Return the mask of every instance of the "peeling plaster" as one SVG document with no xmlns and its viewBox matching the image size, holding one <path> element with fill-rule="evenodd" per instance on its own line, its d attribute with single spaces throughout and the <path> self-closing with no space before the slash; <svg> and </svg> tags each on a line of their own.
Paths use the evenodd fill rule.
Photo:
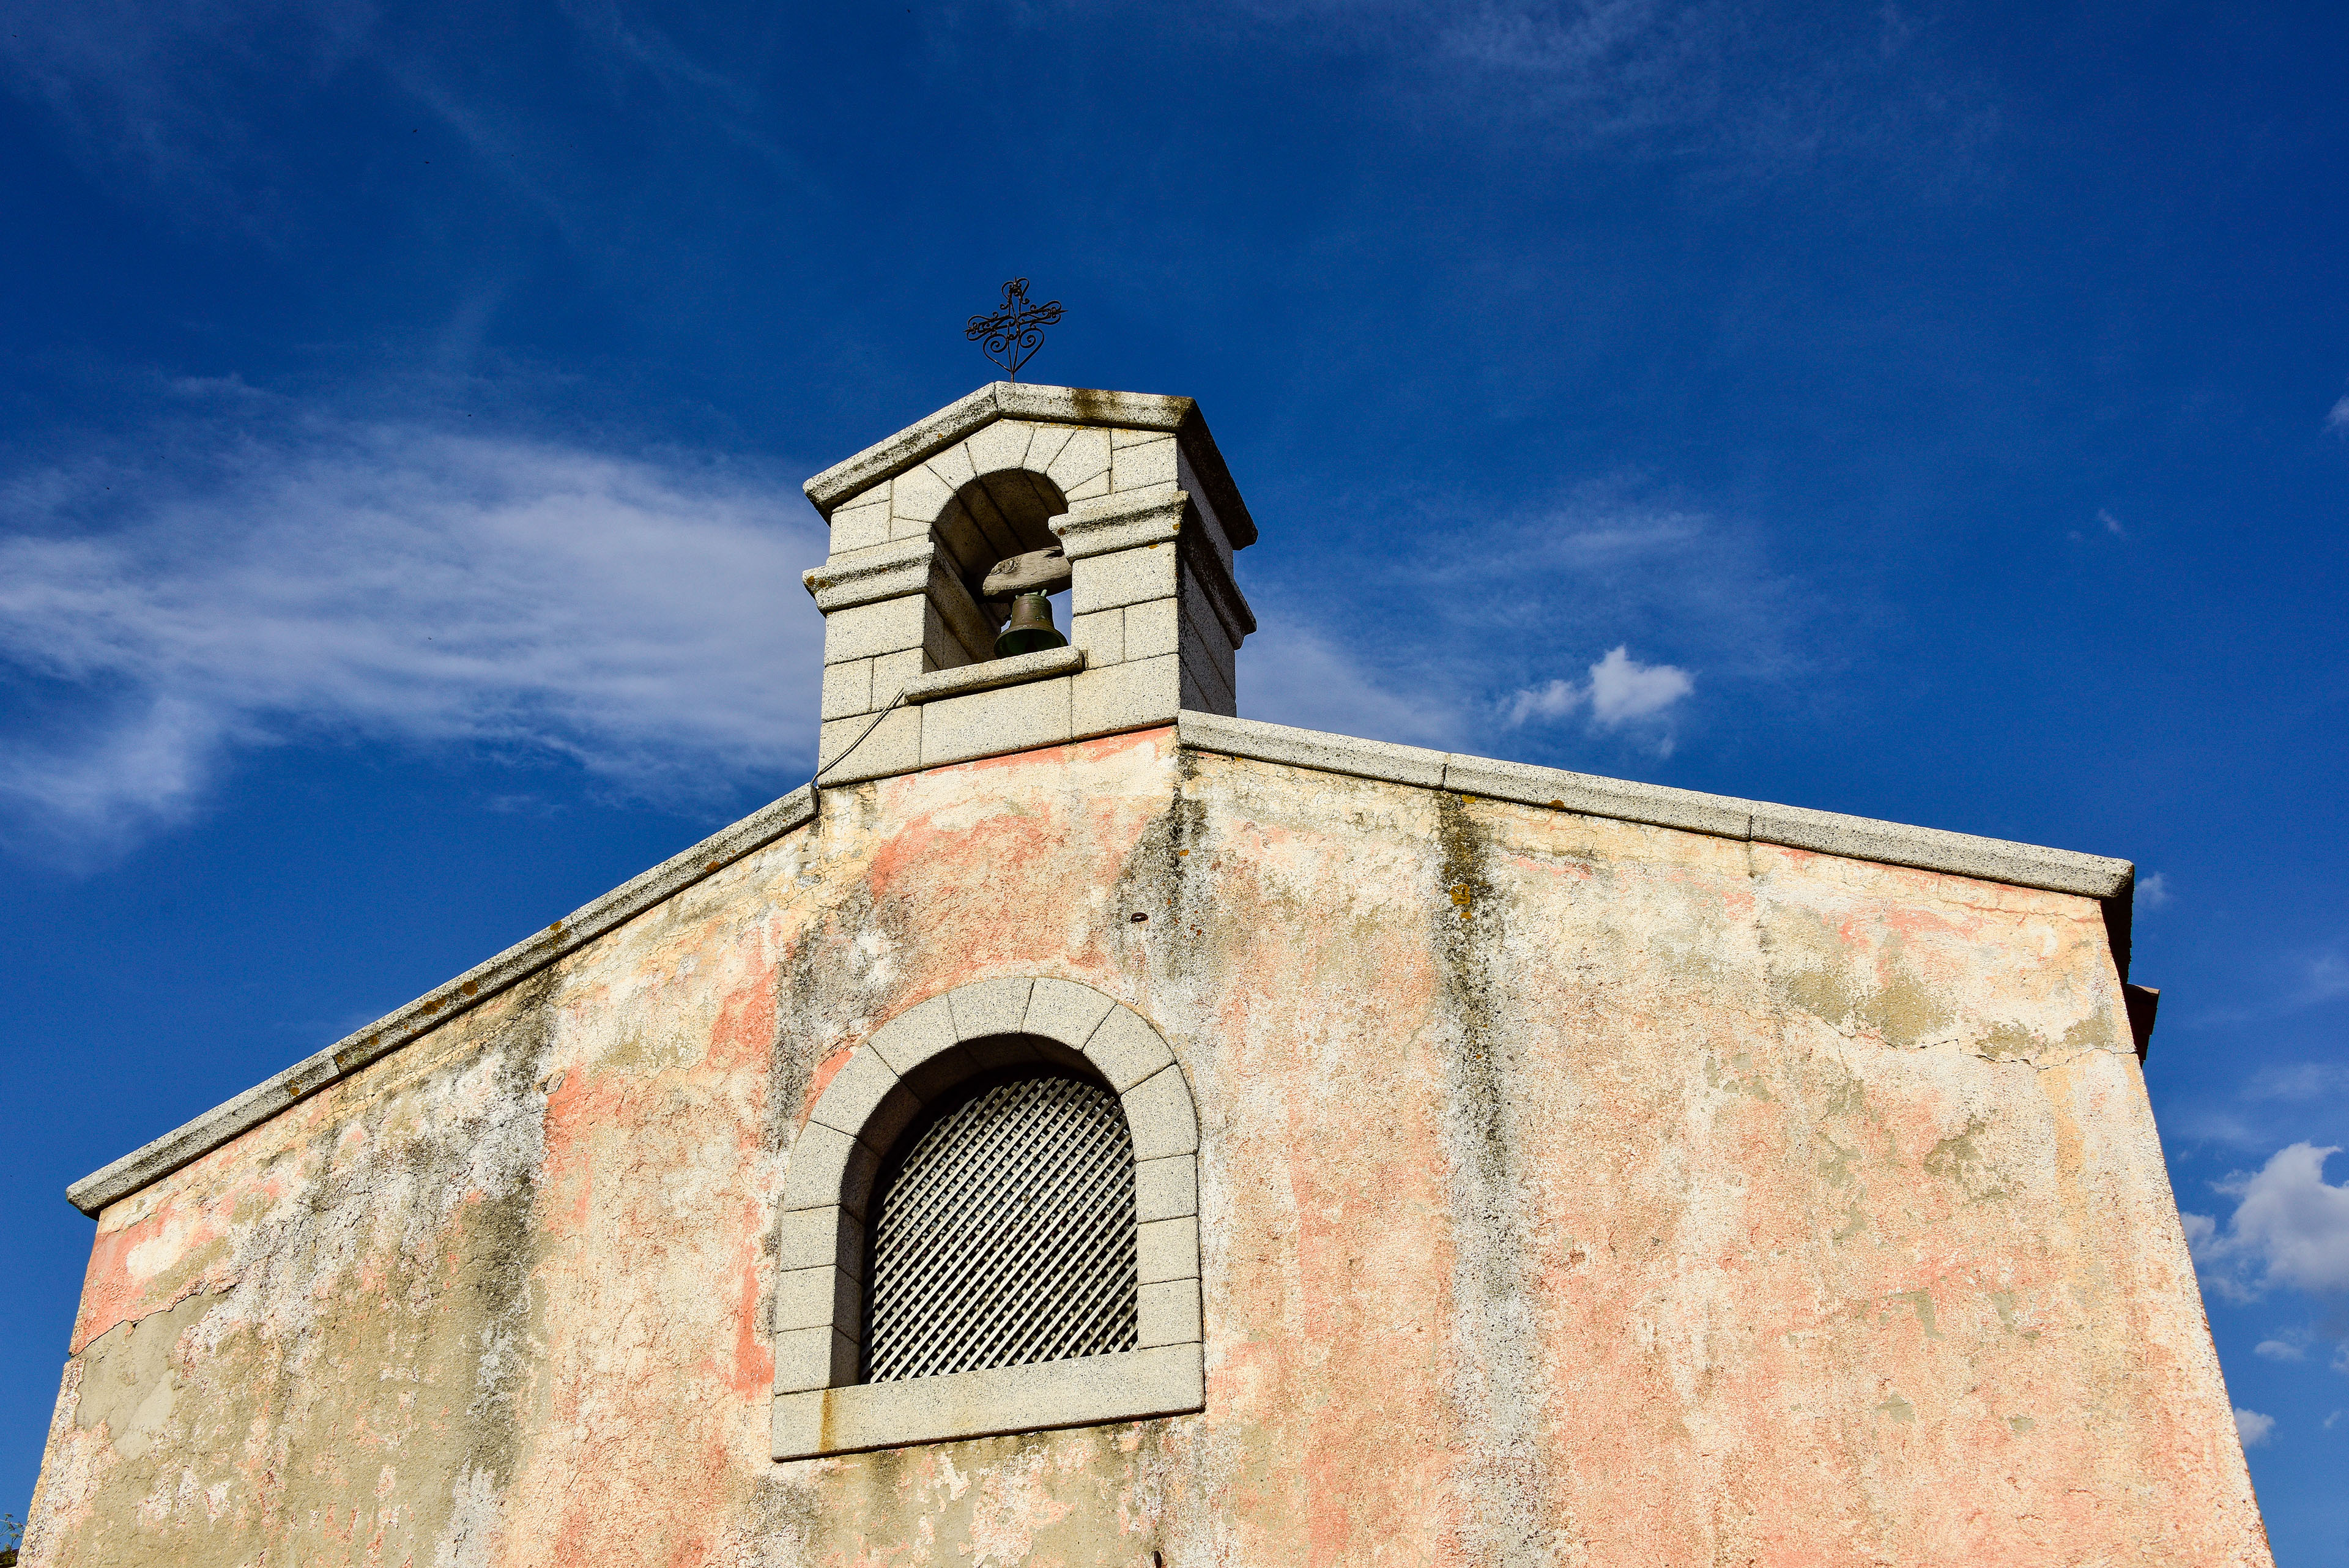
<svg viewBox="0 0 2349 1568">
<path fill-rule="evenodd" d="M 2089 898 L 1176 749 L 1160 731 L 827 791 L 820 815 L 104 1211 L 25 1546 L 27 1565 L 172 1563 L 1038 1565 L 1733 1563 L 2269 1562 L 2134 1057 L 2100 908 Z M 791 1147 L 823 1085 L 887 1018 L 967 981 L 1049 973 L 1094 985 L 1147 1015 L 1175 1048 L 1199 1104 L 1208 1403 L 1202 1415 L 779 1464 L 767 1458 L 774 1210 Z"/>
</svg>

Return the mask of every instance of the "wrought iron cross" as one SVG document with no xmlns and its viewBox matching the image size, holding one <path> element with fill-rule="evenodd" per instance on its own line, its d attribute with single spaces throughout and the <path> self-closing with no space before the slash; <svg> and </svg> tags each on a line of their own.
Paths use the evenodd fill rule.
<svg viewBox="0 0 2349 1568">
<path fill-rule="evenodd" d="M 1057 324 L 1061 316 L 1062 305 L 1057 300 L 1032 306 L 1028 298 L 1029 279 L 1022 277 L 1008 281 L 1003 285 L 1003 305 L 996 313 L 970 317 L 967 326 L 967 338 L 981 344 L 983 353 L 1016 381 L 1018 371 L 1041 345 L 1043 327 Z"/>
</svg>

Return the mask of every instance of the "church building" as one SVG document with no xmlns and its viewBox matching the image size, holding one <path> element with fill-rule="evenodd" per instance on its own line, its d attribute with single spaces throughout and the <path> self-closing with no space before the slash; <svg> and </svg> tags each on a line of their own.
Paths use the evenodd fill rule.
<svg viewBox="0 0 2349 1568">
<path fill-rule="evenodd" d="M 826 620 L 817 780 L 70 1189 L 97 1234 L 24 1547 L 27 1567 L 1289 1568 L 2271 1563 L 2140 1074 L 2153 995 L 2127 984 L 2133 868 L 2125 861 L 1238 719 L 1252 516 L 1190 399 L 996 382 L 810 480 L 831 547 L 804 580 Z"/>
</svg>

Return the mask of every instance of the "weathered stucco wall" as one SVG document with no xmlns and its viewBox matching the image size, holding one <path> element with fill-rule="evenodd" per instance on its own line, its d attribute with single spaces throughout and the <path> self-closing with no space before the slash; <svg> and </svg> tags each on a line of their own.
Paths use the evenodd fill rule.
<svg viewBox="0 0 2349 1568">
<path fill-rule="evenodd" d="M 29 1564 L 879 1564 L 1724 1563 L 2265 1563 L 2268 1556 L 2165 1176 L 2097 906 L 2085 898 L 1181 751 L 1160 731 L 833 791 L 817 821 L 104 1212 L 27 1541 Z M 883 1020 L 964 981 L 1032 973 L 1085 981 L 1151 1018 L 1177 1050 L 1199 1107 L 1209 1407 L 1195 1417 L 779 1465 L 768 1459 L 770 1233 L 790 1144 L 815 1095 Z"/>
</svg>

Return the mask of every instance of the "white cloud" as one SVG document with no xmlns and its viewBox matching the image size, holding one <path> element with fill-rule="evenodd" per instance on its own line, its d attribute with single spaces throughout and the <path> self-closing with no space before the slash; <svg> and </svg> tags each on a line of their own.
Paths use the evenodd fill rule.
<svg viewBox="0 0 2349 1568">
<path fill-rule="evenodd" d="M 2326 429 L 2349 434 L 2349 395 L 2344 395 L 2334 403 L 2329 411 L 2325 421 Z"/>
<path fill-rule="evenodd" d="M 2137 901 L 2147 909 L 2158 909 L 2171 903 L 2174 896 L 2168 883 L 2165 873 L 2157 872 L 2138 879 L 2136 890 Z"/>
<path fill-rule="evenodd" d="M 2273 1417 L 2241 1407 L 2234 1407 L 2233 1414 L 2241 1443 L 2246 1449 L 2262 1446 L 2268 1442 L 2275 1424 Z"/>
<path fill-rule="evenodd" d="M 2344 1414 L 2343 1410 L 2335 1409 L 2328 1414 L 2321 1424 L 2323 1430 L 2331 1430 L 2341 1419 Z"/>
<path fill-rule="evenodd" d="M 200 485 L 93 463 L 17 477 L 6 493 L 34 527 L 0 539 L 0 661 L 67 695 L 77 720 L 63 729 L 11 735 L 0 763 L 0 819 L 12 838 L 68 855 L 103 853 L 191 810 L 233 750 L 319 734 L 475 744 L 568 757 L 627 789 L 676 794 L 762 776 L 787 786 L 812 750 L 820 623 L 795 574 L 823 555 L 819 525 L 785 483 L 707 463 L 619 458 L 549 441 L 460 435 L 419 427 L 310 422 L 220 453 Z M 86 517 L 106 485 L 154 498 L 93 532 Z"/>
<path fill-rule="evenodd" d="M 2276 1285 L 2320 1293 L 2349 1293 L 2349 1185 L 2332 1186 L 2322 1178 L 2325 1160 L 2337 1147 L 2321 1148 L 2303 1141 L 2277 1151 L 2259 1172 L 2214 1184 L 2215 1189 L 2240 1199 L 2224 1228 L 2205 1216 L 2185 1216 L 2189 1243 L 2209 1283 L 2232 1300 L 2248 1300 Z"/>
<path fill-rule="evenodd" d="M 1684 670 L 1670 665 L 1645 665 L 1629 657 L 1627 645 L 1619 645 L 1588 668 L 1588 683 L 1572 683 L 1559 679 L 1517 691 L 1505 707 L 1508 722 L 1516 727 L 1536 719 L 1557 721 L 1588 709 L 1594 727 L 1615 730 L 1636 721 L 1653 719 L 1694 691 L 1694 679 Z M 1671 745 L 1668 734 L 1660 744 L 1668 753 Z"/>
<path fill-rule="evenodd" d="M 1508 722 L 1513 725 L 1521 725 L 1532 719 L 1558 720 L 1579 711 L 1588 700 L 1588 692 L 1581 685 L 1554 678 L 1545 685 L 1523 689 L 1511 697 L 1507 709 Z"/>
<path fill-rule="evenodd" d="M 1626 646 L 1617 646 L 1589 670 L 1592 714 L 1598 722 L 1610 727 L 1658 713 L 1693 691 L 1694 680 L 1686 671 L 1671 665 L 1643 665 L 1629 658 Z"/>
<path fill-rule="evenodd" d="M 2110 535 L 2127 539 L 2127 535 L 2123 526 L 2109 510 L 2100 508 L 2095 514 L 2096 520 Z"/>
</svg>

